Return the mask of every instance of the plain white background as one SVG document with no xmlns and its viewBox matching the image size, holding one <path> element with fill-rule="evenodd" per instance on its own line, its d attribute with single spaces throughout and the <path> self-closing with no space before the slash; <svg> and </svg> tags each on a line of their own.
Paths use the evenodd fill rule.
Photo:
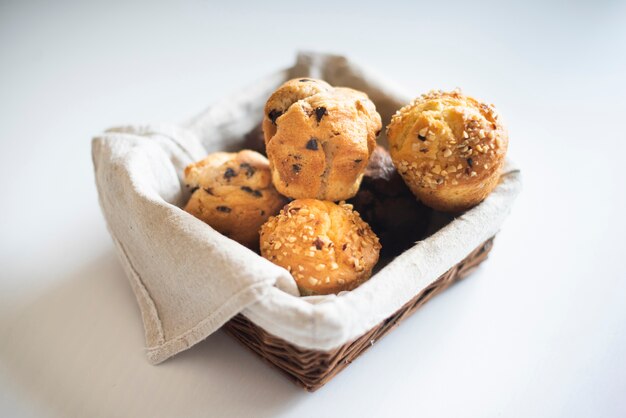
<svg viewBox="0 0 626 418">
<path fill-rule="evenodd" d="M 0 335 L 0 416 L 275 416 L 610 417 L 626 415 L 626 243 L 624 161 L 626 154 L 626 5 L 620 1 L 492 3 L 320 2 L 101 2 L 0 2 Z M 147 365 L 140 316 L 130 288 L 115 255 L 97 204 L 90 157 L 90 137 L 110 126 L 124 123 L 179 122 L 197 113 L 217 99 L 293 62 L 297 49 L 342 53 L 404 87 L 413 96 L 430 89 L 462 87 L 465 92 L 495 103 L 508 123 L 511 137 L 510 154 L 523 168 L 525 189 L 498 238 L 490 259 L 470 278 L 437 297 L 320 391 L 307 395 L 220 332 L 158 367 Z"/>
</svg>

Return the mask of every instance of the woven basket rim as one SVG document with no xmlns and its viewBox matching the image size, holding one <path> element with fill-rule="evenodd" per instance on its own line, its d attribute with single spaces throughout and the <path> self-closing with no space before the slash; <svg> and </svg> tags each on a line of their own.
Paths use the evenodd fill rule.
<svg viewBox="0 0 626 418">
<path fill-rule="evenodd" d="M 353 361 L 399 325 L 404 320 L 433 297 L 447 289 L 451 285 L 467 276 L 486 259 L 493 246 L 493 236 L 476 248 L 462 260 L 443 274 L 426 288 L 421 291 L 390 316 L 358 337 L 333 350 L 311 350 L 291 343 L 266 331 L 240 313 L 224 326 L 225 331 L 269 364 L 281 372 L 289 379 L 306 390 L 312 392 L 318 389 L 333 378 Z"/>
</svg>

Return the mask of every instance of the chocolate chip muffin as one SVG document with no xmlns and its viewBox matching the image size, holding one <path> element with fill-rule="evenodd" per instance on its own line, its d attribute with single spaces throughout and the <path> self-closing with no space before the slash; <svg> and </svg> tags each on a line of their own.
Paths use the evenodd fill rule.
<svg viewBox="0 0 626 418">
<path fill-rule="evenodd" d="M 336 293 L 346 290 L 352 290 L 368 279 L 379 257 L 380 245 L 378 239 L 371 229 L 359 216 L 349 204 L 336 204 L 332 202 L 312 199 L 299 199 L 293 201 L 283 208 L 277 216 L 271 218 L 262 227 L 260 233 L 261 255 L 276 264 L 285 268 L 292 274 L 302 295 L 316 295 Z"/>
<path fill-rule="evenodd" d="M 286 202 L 285 198 L 278 193 L 272 185 L 268 162 L 266 158 L 254 151 L 244 150 L 237 153 L 218 152 L 209 155 L 204 159 L 186 167 L 184 173 L 186 185 L 191 189 L 192 194 L 184 210 L 205 222 L 221 233 L 252 249 L 257 249 L 259 240 L 258 232 L 260 227 L 270 216 L 275 215 Z"/>
<path fill-rule="evenodd" d="M 396 113 L 387 129 L 391 156 L 399 172 L 414 194 L 425 204 L 435 209 L 448 212 L 458 212 L 468 209 L 482 201 L 497 185 L 504 162 L 508 144 L 508 135 L 494 107 L 456 91 L 451 92 L 433 91 L 419 97 Z"/>
<path fill-rule="evenodd" d="M 394 257 L 413 246 L 415 242 L 423 238 L 430 221 L 432 210 L 419 202 L 406 185 L 397 171 L 388 152 L 382 146 L 377 146 L 373 153 L 365 172 L 361 186 L 356 196 L 349 201 L 360 215 L 364 221 L 368 223 L 379 238 L 382 245 L 381 258 L 389 258 Z"/>
<path fill-rule="evenodd" d="M 280 193 L 292 198 L 312 198 L 334 201 L 348 199 L 356 194 L 382 125 L 380 116 L 366 94 L 347 88 L 334 88 L 324 81 L 307 78 L 289 80 L 271 95 L 266 104 L 263 125 L 267 152 L 274 185 Z"/>
</svg>

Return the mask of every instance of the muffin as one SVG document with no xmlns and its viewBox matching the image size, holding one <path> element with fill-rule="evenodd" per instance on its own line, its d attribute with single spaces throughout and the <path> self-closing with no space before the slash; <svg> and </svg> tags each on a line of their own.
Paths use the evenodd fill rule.
<svg viewBox="0 0 626 418">
<path fill-rule="evenodd" d="M 185 182 L 191 190 L 191 196 L 184 210 L 208 224 L 221 233 L 252 249 L 258 248 L 258 229 L 270 216 L 275 215 L 286 202 L 285 198 L 279 194 L 271 184 L 271 176 L 267 159 L 254 151 L 243 150 L 237 153 L 218 152 L 209 155 L 204 159 L 186 167 L 184 172 Z"/>
<path fill-rule="evenodd" d="M 293 198 L 313 198 L 332 201 L 347 199 L 355 195 L 359 187 L 365 168 L 376 144 L 376 138 L 382 126 L 380 117 L 374 105 L 365 94 L 348 88 L 334 88 L 324 81 L 307 78 L 289 80 L 272 94 L 266 104 L 263 125 L 267 153 L 274 185 L 281 194 Z"/>
<path fill-rule="evenodd" d="M 377 146 L 373 153 L 365 172 L 361 186 L 356 196 L 349 201 L 364 221 L 368 223 L 379 238 L 382 246 L 381 253 L 381 259 L 396 256 L 414 245 L 415 242 L 423 238 L 430 221 L 432 210 L 419 202 L 408 188 L 397 171 L 388 152 L 382 146 Z"/>
<path fill-rule="evenodd" d="M 353 289 L 368 279 L 379 257 L 380 245 L 378 239 L 371 229 L 359 216 L 348 203 L 336 204 L 332 202 L 312 199 L 299 199 L 293 201 L 283 208 L 277 216 L 271 218 L 261 227 L 260 240 L 261 255 L 276 264 L 288 270 L 294 278 L 302 295 L 317 295 L 330 294 Z"/>
<path fill-rule="evenodd" d="M 410 189 L 423 203 L 437 210 L 449 212 L 463 211 L 481 202 L 497 185 L 508 145 L 508 135 L 493 106 L 481 102 L 458 91 L 448 92 L 434 91 L 423 95 L 395 113 L 387 129 L 391 157 L 396 167 Z"/>
</svg>

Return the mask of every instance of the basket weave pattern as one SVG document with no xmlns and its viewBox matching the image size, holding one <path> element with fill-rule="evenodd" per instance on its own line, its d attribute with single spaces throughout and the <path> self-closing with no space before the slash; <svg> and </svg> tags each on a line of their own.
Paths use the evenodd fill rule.
<svg viewBox="0 0 626 418">
<path fill-rule="evenodd" d="M 377 341 L 397 326 L 401 322 L 434 296 L 438 294 L 473 271 L 480 263 L 486 259 L 493 244 L 493 236 L 473 251 L 463 260 L 450 269 L 422 291 L 391 316 L 355 340 L 329 352 L 299 348 L 282 339 L 268 333 L 240 314 L 229 321 L 224 327 L 225 331 L 234 337 L 245 346 L 260 356 L 267 362 L 281 371 L 291 380 L 308 391 L 315 391 L 325 384 Z"/>
</svg>

